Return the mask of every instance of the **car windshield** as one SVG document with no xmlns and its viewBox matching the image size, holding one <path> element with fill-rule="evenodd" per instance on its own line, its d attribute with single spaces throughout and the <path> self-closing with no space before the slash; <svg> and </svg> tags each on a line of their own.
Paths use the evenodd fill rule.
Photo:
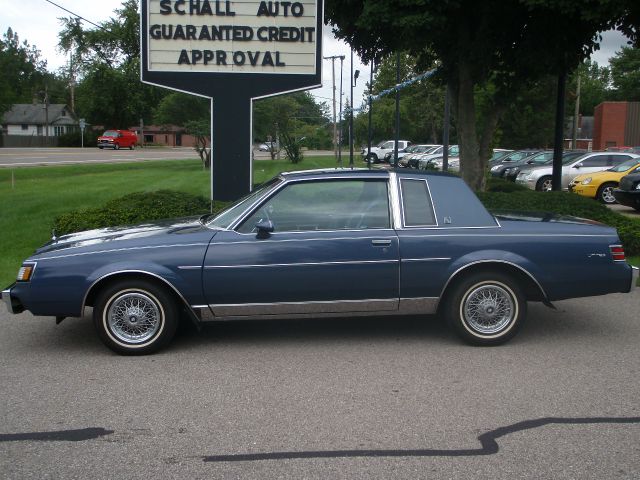
<svg viewBox="0 0 640 480">
<path fill-rule="evenodd" d="M 260 197 L 269 190 L 282 183 L 282 179 L 278 177 L 273 178 L 261 186 L 226 209 L 219 213 L 214 217 L 210 219 L 209 216 L 204 217 L 203 221 L 207 227 L 221 229 L 226 229 L 246 210 Z"/>
<path fill-rule="evenodd" d="M 512 153 L 503 159 L 503 161 L 508 162 L 506 161 L 516 162 L 520 161 L 530 156 L 533 152 L 527 151 L 517 151 Z"/>
<path fill-rule="evenodd" d="M 116 137 L 118 136 L 118 132 L 116 131 L 107 131 L 102 135 L 105 137 Z"/>
<path fill-rule="evenodd" d="M 610 169 L 609 170 L 609 171 L 614 172 L 624 172 L 634 167 L 640 163 L 640 158 L 632 158 Z"/>
<path fill-rule="evenodd" d="M 535 154 L 530 157 L 527 157 L 527 163 L 532 163 L 530 164 L 537 165 L 544 164 L 552 160 L 553 156 L 553 152 L 549 151 L 547 152 L 542 152 Z"/>
</svg>

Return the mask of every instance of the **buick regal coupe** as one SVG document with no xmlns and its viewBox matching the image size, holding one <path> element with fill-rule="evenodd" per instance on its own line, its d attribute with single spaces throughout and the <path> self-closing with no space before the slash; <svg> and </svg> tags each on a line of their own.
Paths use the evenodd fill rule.
<svg viewBox="0 0 640 480">
<path fill-rule="evenodd" d="M 180 321 L 206 322 L 220 320 L 379 315 L 442 314 L 462 338 L 471 344 L 497 345 L 513 337 L 525 319 L 528 300 L 549 304 L 554 300 L 632 291 L 639 271 L 628 265 L 615 229 L 587 220 L 549 215 L 492 216 L 460 178 L 445 173 L 405 171 L 327 170 L 283 173 L 221 213 L 196 218 L 82 232 L 54 238 L 23 263 L 15 283 L 1 293 L 10 312 L 52 316 L 60 321 L 67 316 L 82 316 L 86 307 L 93 307 L 93 322 L 103 343 L 120 354 L 141 354 L 155 351 L 169 344 Z"/>
</svg>

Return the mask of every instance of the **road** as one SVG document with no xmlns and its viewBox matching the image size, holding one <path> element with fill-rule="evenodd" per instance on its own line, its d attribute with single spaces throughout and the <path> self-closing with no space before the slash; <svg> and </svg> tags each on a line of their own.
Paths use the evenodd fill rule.
<svg viewBox="0 0 640 480">
<path fill-rule="evenodd" d="M 640 477 L 640 321 L 640 289 L 630 294 L 557 302 L 558 312 L 538 304 L 529 304 L 529 320 L 515 339 L 503 347 L 481 348 L 463 345 L 434 317 L 245 322 L 209 324 L 201 333 L 187 331 L 165 352 L 140 358 L 115 356 L 98 342 L 89 318 L 70 318 L 56 326 L 53 318 L 35 318 L 27 313 L 11 317 L 0 305 L 0 475 L 4 478 L 110 478 L 369 479 L 463 478 L 484 479 L 636 479 Z"/>
<path fill-rule="evenodd" d="M 124 149 L 118 150 L 94 148 L 0 148 L 0 167 L 22 167 L 27 166 L 104 163 L 130 162 L 156 160 L 197 159 L 198 155 L 193 148 L 171 148 L 157 147 L 137 148 L 133 150 Z M 305 156 L 324 156 L 333 155 L 332 151 L 314 150 L 305 152 Z M 253 156 L 257 160 L 270 160 L 270 155 L 266 152 L 260 152 L 256 149 Z"/>
<path fill-rule="evenodd" d="M 134 150 L 124 149 L 119 150 L 105 149 L 93 148 L 0 148 L 0 167 L 17 167 L 43 165 L 54 165 L 100 163 L 110 163 L 155 160 L 184 159 L 194 159 L 199 157 L 193 148 L 161 148 L 157 147 L 139 148 Z"/>
</svg>

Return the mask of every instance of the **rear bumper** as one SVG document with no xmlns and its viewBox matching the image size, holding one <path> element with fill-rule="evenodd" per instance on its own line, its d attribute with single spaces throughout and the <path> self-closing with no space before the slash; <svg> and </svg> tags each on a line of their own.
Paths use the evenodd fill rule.
<svg viewBox="0 0 640 480">
<path fill-rule="evenodd" d="M 640 274 L 640 269 L 637 267 L 632 266 L 632 278 L 630 287 L 629 292 L 631 292 L 636 288 L 638 279 Z"/>
<path fill-rule="evenodd" d="M 11 292 L 12 289 L 15 284 L 14 284 L 2 291 L 1 296 L 2 300 L 6 305 L 9 313 L 16 314 L 23 312 L 25 309 L 18 299 L 14 297 L 12 297 Z"/>
</svg>

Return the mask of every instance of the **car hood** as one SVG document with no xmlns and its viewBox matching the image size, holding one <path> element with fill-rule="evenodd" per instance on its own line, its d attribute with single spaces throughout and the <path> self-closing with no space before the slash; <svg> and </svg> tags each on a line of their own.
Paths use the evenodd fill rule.
<svg viewBox="0 0 640 480">
<path fill-rule="evenodd" d="M 78 232 L 65 235 L 56 238 L 54 233 L 54 238 L 37 250 L 34 255 L 65 249 L 99 246 L 103 248 L 106 243 L 142 243 L 149 244 L 166 241 L 167 236 L 175 237 L 204 230 L 210 230 L 200 222 L 200 217 L 186 217 L 188 218 L 170 219 L 144 223 L 139 225 L 111 227 Z"/>
</svg>

